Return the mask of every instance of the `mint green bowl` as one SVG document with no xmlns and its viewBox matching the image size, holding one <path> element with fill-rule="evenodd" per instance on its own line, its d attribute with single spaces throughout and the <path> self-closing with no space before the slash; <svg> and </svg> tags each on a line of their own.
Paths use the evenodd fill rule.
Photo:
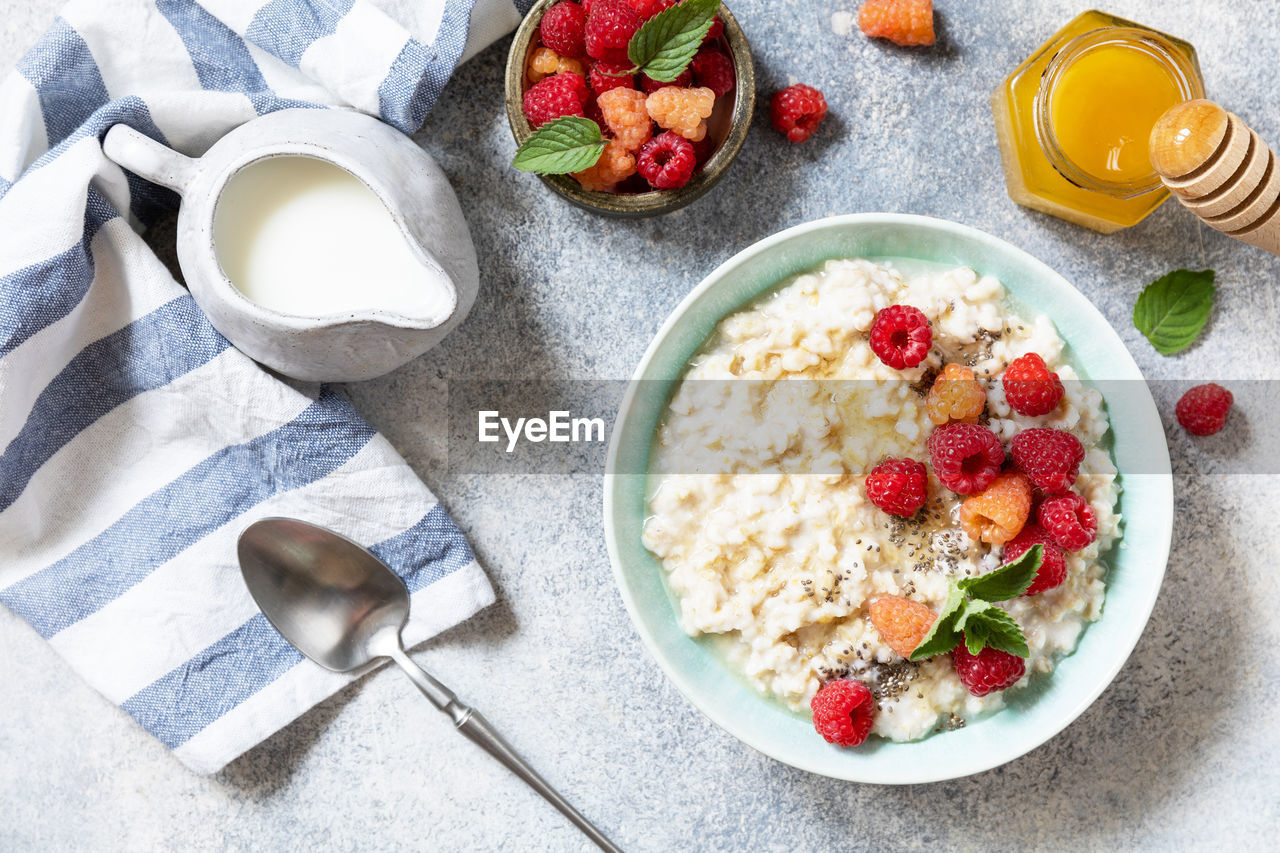
<svg viewBox="0 0 1280 853">
<path fill-rule="evenodd" d="M 647 648 L 679 689 L 713 722 L 758 751 L 801 769 L 849 781 L 886 784 L 921 783 L 955 778 L 993 768 L 1027 753 L 1062 730 L 1095 700 L 1119 671 L 1145 627 L 1163 579 L 1171 539 L 1173 503 L 1168 451 L 1159 414 L 1138 368 L 1107 320 L 1066 280 L 1030 255 L 976 229 L 928 217 L 887 214 L 855 214 L 816 221 L 785 230 L 744 250 L 711 273 L 669 316 L 641 359 L 629 389 L 614 427 L 604 485 L 604 524 L 611 561 L 625 604 Z M 678 625 L 676 606 L 659 565 L 641 544 L 649 451 L 668 396 L 688 361 L 723 317 L 788 277 L 836 257 L 908 260 L 967 266 L 999 278 L 1016 304 L 1051 317 L 1068 346 L 1068 358 L 1082 376 L 1101 384 L 1113 430 L 1113 454 L 1120 473 L 1123 540 L 1109 553 L 1105 616 L 1085 629 L 1076 652 L 1061 660 L 1052 675 L 1034 675 L 1029 687 L 1011 692 L 1005 709 L 958 730 L 903 744 L 874 739 L 854 750 L 825 744 L 807 719 L 759 692 L 724 664 L 709 638 L 689 638 Z"/>
</svg>

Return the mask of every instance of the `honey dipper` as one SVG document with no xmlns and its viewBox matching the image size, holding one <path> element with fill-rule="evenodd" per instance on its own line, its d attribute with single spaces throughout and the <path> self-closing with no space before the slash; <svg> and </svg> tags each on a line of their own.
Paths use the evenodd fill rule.
<svg viewBox="0 0 1280 853">
<path fill-rule="evenodd" d="M 1150 161 L 1167 188 L 1187 207 L 1210 226 L 1244 242 L 1280 256 L 1280 162 L 1265 142 L 1236 116 L 1212 101 L 1197 98 L 1172 107 L 1154 124 L 1149 143 Z"/>
</svg>

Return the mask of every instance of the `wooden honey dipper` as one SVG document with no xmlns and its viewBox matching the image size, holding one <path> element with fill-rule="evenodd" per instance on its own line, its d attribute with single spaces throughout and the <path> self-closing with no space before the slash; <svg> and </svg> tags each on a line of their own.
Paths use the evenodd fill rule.
<svg viewBox="0 0 1280 853">
<path fill-rule="evenodd" d="M 1154 124 L 1149 143 L 1150 161 L 1165 185 L 1184 205 L 1212 227 L 1246 243 L 1280 256 L 1280 161 L 1266 143 L 1240 119 L 1214 102 L 1198 98 L 1172 107 Z"/>
</svg>

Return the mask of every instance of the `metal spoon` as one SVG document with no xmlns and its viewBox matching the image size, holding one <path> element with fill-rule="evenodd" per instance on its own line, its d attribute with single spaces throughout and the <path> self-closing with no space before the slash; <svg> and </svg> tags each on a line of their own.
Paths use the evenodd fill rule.
<svg viewBox="0 0 1280 853">
<path fill-rule="evenodd" d="M 566 816 L 603 851 L 622 852 L 545 781 L 515 752 L 480 714 L 456 699 L 454 693 L 417 665 L 404 651 L 400 635 L 409 615 L 409 592 L 400 578 L 374 554 L 333 531 L 295 519 L 271 518 L 252 523 L 239 537 L 238 554 L 243 578 L 259 608 L 281 635 L 307 657 L 328 669 L 345 673 L 386 657 L 396 662 L 429 701 L 452 718 L 457 730 L 495 757 Z"/>
</svg>

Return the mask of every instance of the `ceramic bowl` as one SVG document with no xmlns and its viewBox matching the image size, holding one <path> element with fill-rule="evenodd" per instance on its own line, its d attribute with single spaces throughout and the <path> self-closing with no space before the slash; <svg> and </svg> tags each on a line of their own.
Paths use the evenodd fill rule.
<svg viewBox="0 0 1280 853">
<path fill-rule="evenodd" d="M 604 524 L 612 566 L 626 606 L 647 648 L 679 689 L 716 724 L 755 749 L 795 767 L 840 779 L 883 784 L 921 783 L 960 777 L 1004 764 L 1047 741 L 1083 712 L 1115 677 L 1144 629 L 1163 579 L 1172 529 L 1172 482 L 1161 420 L 1139 369 L 1106 319 L 1066 280 L 1026 253 L 980 231 L 946 221 L 907 215 L 857 214 L 811 222 L 767 238 L 728 260 L 701 282 L 666 320 L 640 362 L 627 392 L 614 427 L 604 487 Z M 790 276 L 837 257 L 904 259 L 966 266 L 997 277 L 1023 312 L 1042 312 L 1054 320 L 1074 368 L 1103 391 L 1112 427 L 1114 457 L 1120 473 L 1123 540 L 1105 558 L 1109 567 L 1104 617 L 1084 629 L 1076 652 L 1062 659 L 1052 674 L 1033 677 L 1028 687 L 1009 692 L 1006 708 L 958 730 L 903 744 L 873 738 L 860 748 L 844 750 L 826 743 L 815 733 L 809 719 L 764 696 L 722 663 L 709 640 L 689 638 L 679 627 L 675 601 L 666 588 L 663 570 L 641 543 L 650 444 L 676 379 L 722 318 Z"/>
<path fill-rule="evenodd" d="M 755 82 L 753 62 L 745 34 L 727 7 L 722 5 L 718 13 L 724 24 L 724 38 L 735 67 L 736 79 L 730 121 L 726 136 L 713 155 L 683 188 L 630 194 L 587 191 L 570 175 L 542 175 L 541 180 L 556 193 L 578 207 L 604 215 L 626 218 L 635 218 L 667 213 L 688 205 L 708 192 L 723 177 L 743 145 L 751 123 L 755 102 Z M 538 0 L 526 15 L 516 32 L 508 56 L 505 77 L 505 95 L 508 120 L 517 148 L 531 135 L 534 129 L 523 114 L 522 105 L 528 57 L 538 42 L 538 29 L 543 12 L 559 0 Z"/>
</svg>

